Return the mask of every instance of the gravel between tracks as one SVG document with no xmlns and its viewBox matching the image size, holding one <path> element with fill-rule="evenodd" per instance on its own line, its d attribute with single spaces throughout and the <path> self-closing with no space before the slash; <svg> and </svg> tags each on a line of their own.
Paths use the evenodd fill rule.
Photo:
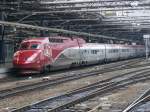
<svg viewBox="0 0 150 112">
<path fill-rule="evenodd" d="M 113 76 L 117 76 L 117 75 L 129 72 L 138 69 L 136 68 L 132 69 L 128 69 L 119 71 L 112 72 L 101 74 L 98 75 L 98 76 L 83 78 L 85 79 L 81 79 L 74 81 L 69 82 L 59 85 L 49 88 L 46 89 L 46 90 L 30 92 L 26 94 L 23 94 L 9 98 L 5 99 L 0 102 L 0 109 L 7 108 L 17 108 L 22 106 L 27 105 L 31 103 L 37 102 L 37 101 L 45 99 L 51 96 L 57 95 L 61 93 L 64 93 L 71 90 L 84 86 L 97 81 L 100 80 L 108 78 Z M 142 66 L 141 68 L 143 68 Z"/>
<path fill-rule="evenodd" d="M 21 107 L 25 105 L 31 104 L 38 101 L 48 98 L 51 96 L 57 95 L 61 93 L 63 94 L 64 93 L 68 91 L 70 91 L 77 88 L 84 86 L 97 81 L 100 80 L 115 76 L 132 71 L 136 70 L 138 68 L 131 68 L 133 69 L 128 69 L 117 71 L 101 74 L 97 75 L 99 76 L 89 77 L 85 78 L 74 81 L 68 82 L 63 84 L 48 88 L 44 90 L 40 91 L 37 90 L 32 92 L 28 92 L 27 94 L 23 94 L 16 96 L 4 99 L 5 100 L 1 100 L 0 105 L 0 109 L 2 110 L 8 108 L 16 108 Z M 40 81 L 42 80 L 41 76 L 40 78 L 36 78 L 31 80 L 27 80 L 12 82 L 1 85 L 0 90 L 5 88 L 8 87 L 14 87 L 18 85 L 22 85 L 27 84 L 38 81 Z M 89 71 L 99 68 L 101 66 L 95 66 L 94 69 L 92 66 L 90 69 L 87 70 Z M 77 71 L 83 72 L 87 71 L 86 69 L 82 70 Z M 53 78 L 56 77 L 60 76 L 58 74 L 57 76 L 53 76 Z M 141 68 L 146 68 L 144 67 L 138 67 Z M 141 63 L 143 64 L 144 63 L 145 65 L 145 62 Z"/>
<path fill-rule="evenodd" d="M 122 112 L 123 109 L 137 98 L 149 88 L 150 81 L 145 81 L 147 82 L 142 82 L 134 84 L 122 89 L 114 91 L 112 95 L 112 92 L 110 95 L 110 93 L 106 95 L 103 97 L 96 97 L 79 105 L 76 105 L 75 108 L 79 108 L 79 107 L 81 108 L 82 107 L 83 109 L 82 104 L 83 106 L 84 104 L 84 109 L 88 107 L 89 108 L 94 110 L 92 111 L 87 111 L 90 112 Z M 99 107 L 96 109 L 94 109 L 94 107 Z"/>
<path fill-rule="evenodd" d="M 110 66 L 116 64 L 114 63 L 109 63 L 111 64 L 98 65 L 87 67 L 80 69 L 77 68 L 77 70 L 69 71 L 71 72 L 57 73 L 47 74 L 47 75 L 36 77 L 36 75 L 33 75 L 33 78 L 32 76 L 26 77 L 20 78 L 22 79 L 17 78 L 9 82 L 4 82 L 2 83 L 0 82 L 1 87 L 0 85 L 0 90 L 3 90 L 7 88 L 11 88 L 19 86 L 26 85 L 38 82 L 43 80 L 43 77 L 49 77 L 50 79 L 54 79 L 63 75 L 64 74 L 71 74 L 69 73 L 74 74 L 81 72 L 80 73 L 84 72 L 93 71 L 96 69 L 100 69 L 100 70 L 104 68 L 109 68 Z M 124 60 L 126 61 L 116 62 L 118 63 L 122 63 L 130 62 L 130 60 Z M 144 61 L 143 60 L 141 64 L 144 64 L 149 62 Z M 137 59 L 133 59 L 133 60 L 131 58 L 131 61 L 135 60 Z M 123 65 L 125 64 L 121 64 Z"/>
</svg>

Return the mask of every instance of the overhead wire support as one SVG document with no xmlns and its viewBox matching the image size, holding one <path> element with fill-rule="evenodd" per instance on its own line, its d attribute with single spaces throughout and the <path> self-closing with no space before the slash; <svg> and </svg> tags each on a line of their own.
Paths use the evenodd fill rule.
<svg viewBox="0 0 150 112">
<path fill-rule="evenodd" d="M 31 25 L 23 24 L 12 22 L 0 21 L 0 25 L 9 26 L 14 27 L 25 28 L 29 29 L 42 30 L 48 31 L 56 33 L 60 33 L 73 35 L 80 36 L 91 37 L 102 38 L 110 40 L 115 40 L 128 42 L 132 42 L 132 40 L 124 39 L 120 39 L 115 37 L 111 37 L 102 35 L 88 34 L 90 33 L 80 32 L 72 31 L 60 29 L 52 28 L 37 26 Z"/>
<path fill-rule="evenodd" d="M 93 9 L 88 9 L 74 10 L 75 9 L 71 10 L 64 10 L 50 11 L 44 11 L 34 12 L 32 13 L 36 15 L 37 14 L 44 14 L 59 13 L 69 13 L 84 12 L 91 12 L 106 11 L 117 11 L 124 10 L 128 11 L 135 10 L 143 10 L 143 7 L 139 7 L 133 8 L 127 7 L 129 8 L 115 8 L 117 9 L 113 8 L 107 8 Z M 18 14 L 29 14 L 29 12 L 23 12 L 25 13 L 20 12 L 22 13 L 18 12 L 20 13 L 12 13 L 13 15 Z M 144 10 L 150 10 L 150 8 L 148 5 L 147 8 L 146 6 Z"/>
<path fill-rule="evenodd" d="M 106 3 L 110 2 L 110 3 L 114 2 L 118 3 L 116 2 L 127 2 L 127 0 L 85 0 L 76 1 L 72 0 L 68 1 L 56 1 L 58 2 L 54 1 L 56 2 L 50 2 L 49 0 L 45 1 L 47 0 L 39 2 L 42 4 L 49 4 L 53 5 L 60 4 L 76 4 L 89 3 L 102 3 L 106 2 L 104 3 L 108 2 Z M 138 0 L 128 0 L 130 2 L 136 1 Z M 143 1 L 144 0 L 140 0 L 138 1 Z"/>
</svg>

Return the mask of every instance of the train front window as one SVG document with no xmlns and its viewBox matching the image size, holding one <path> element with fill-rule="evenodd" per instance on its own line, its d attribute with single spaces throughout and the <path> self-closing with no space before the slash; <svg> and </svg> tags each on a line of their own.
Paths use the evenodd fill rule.
<svg viewBox="0 0 150 112">
<path fill-rule="evenodd" d="M 27 43 L 22 43 L 20 47 L 21 50 L 27 50 L 29 47 L 29 43 L 25 42 Z"/>
<path fill-rule="evenodd" d="M 27 50 L 34 49 L 38 49 L 39 48 L 39 44 L 35 43 L 24 42 L 26 43 L 22 43 L 20 47 L 21 50 Z"/>
<path fill-rule="evenodd" d="M 38 49 L 38 44 L 31 44 L 30 49 Z"/>
</svg>

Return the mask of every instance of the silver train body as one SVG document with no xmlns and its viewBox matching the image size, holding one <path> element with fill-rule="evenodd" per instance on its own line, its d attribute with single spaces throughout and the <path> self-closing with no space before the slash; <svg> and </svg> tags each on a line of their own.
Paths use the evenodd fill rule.
<svg viewBox="0 0 150 112">
<path fill-rule="evenodd" d="M 61 52 L 57 58 L 54 61 L 51 65 L 51 68 L 55 69 L 64 68 L 68 68 L 72 66 L 88 65 L 101 63 L 106 62 L 122 60 L 127 59 L 139 57 L 141 57 L 145 55 L 145 49 L 143 45 L 124 45 L 112 44 L 108 44 L 90 43 L 86 43 L 81 46 L 79 48 L 79 46 L 67 48 Z"/>
</svg>

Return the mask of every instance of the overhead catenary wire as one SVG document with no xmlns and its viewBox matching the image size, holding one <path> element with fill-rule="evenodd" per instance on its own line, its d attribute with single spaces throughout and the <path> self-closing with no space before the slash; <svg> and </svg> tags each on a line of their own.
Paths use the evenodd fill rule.
<svg viewBox="0 0 150 112">
<path fill-rule="evenodd" d="M 14 27 L 25 28 L 39 30 L 43 30 L 57 33 L 61 33 L 73 35 L 80 36 L 91 37 L 102 38 L 110 40 L 116 40 L 121 41 L 132 42 L 132 40 L 124 39 L 120 39 L 115 37 L 111 37 L 102 35 L 97 35 L 83 32 L 79 32 L 66 30 L 62 29 L 51 28 L 38 26 L 31 25 L 18 23 L 13 22 L 1 21 L 0 20 L 0 25 L 9 26 Z"/>
</svg>

